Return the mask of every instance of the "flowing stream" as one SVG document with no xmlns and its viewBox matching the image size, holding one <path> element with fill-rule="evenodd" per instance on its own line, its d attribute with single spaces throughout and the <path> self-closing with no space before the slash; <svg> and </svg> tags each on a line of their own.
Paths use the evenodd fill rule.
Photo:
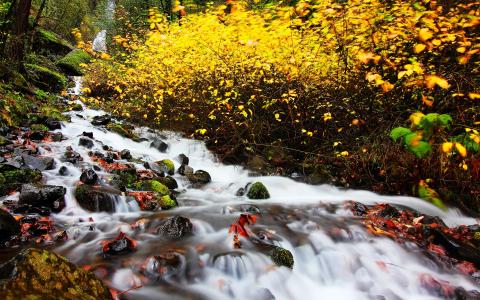
<svg viewBox="0 0 480 300">
<path fill-rule="evenodd" d="M 89 265 L 96 274 L 113 288 L 122 291 L 134 288 L 126 294 L 131 299 L 387 299 L 439 299 L 420 284 L 419 276 L 427 274 L 468 290 L 479 289 L 471 279 L 459 273 L 445 271 L 432 260 L 427 258 L 416 245 L 407 243 L 402 246 L 387 238 L 376 237 L 366 232 L 359 219 L 343 206 L 344 201 L 353 200 L 366 204 L 389 203 L 408 207 L 427 214 L 440 216 L 449 226 L 464 224 L 476 224 L 475 220 L 464 216 L 454 208 L 445 212 L 417 198 L 381 196 L 368 191 L 342 190 L 329 185 L 309 185 L 279 176 L 252 177 L 243 167 L 221 164 L 206 148 L 203 142 L 184 138 L 180 134 L 169 132 L 156 132 L 147 128 L 137 128 L 136 132 L 147 141 L 137 142 L 91 124 L 91 119 L 106 112 L 86 108 L 81 112 L 69 112 L 72 122 L 65 123 L 60 130 L 66 139 L 60 142 L 40 144 L 41 155 L 55 157 L 56 169 L 44 172 L 47 184 L 67 187 L 66 207 L 61 213 L 53 215 L 53 219 L 67 231 L 69 238 L 65 243 L 54 245 L 52 250 L 80 265 Z M 176 174 L 179 207 L 168 211 L 142 212 L 135 201 L 129 201 L 125 196 L 117 197 L 115 213 L 93 213 L 85 211 L 78 205 L 73 194 L 82 170 L 96 164 L 88 155 L 89 151 L 102 151 L 102 145 L 109 145 L 116 150 L 129 149 L 133 157 L 149 162 L 170 158 L 179 167 L 178 155 L 182 153 L 189 157 L 191 167 L 208 171 L 212 178 L 212 182 L 200 188 L 193 188 L 184 176 Z M 242 249 L 235 249 L 228 228 L 242 212 L 257 212 L 258 221 L 249 228 L 266 243 L 278 245 L 291 251 L 294 258 L 293 269 L 274 266 L 270 258 L 248 239 L 241 238 Z M 193 235 L 176 241 L 163 240 L 153 230 L 162 218 L 181 214 L 193 222 Z M 135 252 L 125 255 L 105 257 L 102 252 L 102 241 L 114 239 L 121 231 L 138 242 Z M 269 190 L 271 198 L 267 200 L 250 200 L 244 196 L 236 196 L 236 191 L 252 181 L 262 181 Z M 153 279 L 145 274 L 156 272 L 158 266 L 155 258 L 166 253 L 175 253 L 175 267 L 167 266 Z M 85 161 L 79 165 L 62 162 L 61 158 L 68 145 L 81 154 Z M 93 133 L 95 144 L 91 150 L 79 145 L 79 139 L 84 131 Z M 150 146 L 150 141 L 160 135 L 169 146 L 165 154 Z M 59 170 L 63 165 L 69 169 L 69 176 L 59 176 Z M 71 92 L 79 93 L 81 80 L 77 78 L 77 85 Z M 100 178 L 108 179 L 111 174 L 99 171 Z M 136 164 L 136 168 L 143 169 L 143 164 Z"/>
</svg>

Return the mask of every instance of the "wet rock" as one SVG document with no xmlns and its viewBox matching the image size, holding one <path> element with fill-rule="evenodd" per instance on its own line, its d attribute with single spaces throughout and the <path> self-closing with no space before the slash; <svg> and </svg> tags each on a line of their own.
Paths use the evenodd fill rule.
<svg viewBox="0 0 480 300">
<path fill-rule="evenodd" d="M 63 167 L 60 167 L 59 171 L 59 175 L 64 176 L 70 175 L 68 174 L 70 173 L 67 167 L 65 166 L 61 166 Z"/>
<path fill-rule="evenodd" d="M 50 133 L 50 137 L 53 142 L 61 142 L 64 138 L 63 139 L 63 134 L 60 132 L 56 132 L 54 133 Z"/>
<path fill-rule="evenodd" d="M 8 127 L 4 126 L 0 126 L 0 136 L 4 137 L 9 133 L 10 129 Z"/>
<path fill-rule="evenodd" d="M 132 156 L 129 150 L 125 149 L 123 149 L 120 153 L 121 160 L 122 159 L 127 159 L 125 160 L 132 159 Z"/>
<path fill-rule="evenodd" d="M 138 140 L 138 136 L 133 132 L 133 127 L 123 124 L 117 124 L 111 123 L 107 125 L 107 129 L 120 135 L 126 138 L 128 138 L 134 140 Z"/>
<path fill-rule="evenodd" d="M 38 207 L 42 207 L 42 206 L 51 208 L 55 212 L 60 212 L 65 206 L 65 200 L 66 188 L 61 186 L 45 185 L 23 184 L 21 190 L 18 203 L 19 205 L 25 204 L 34 206 Z"/>
<path fill-rule="evenodd" d="M 4 146 L 9 145 L 14 143 L 12 142 L 6 138 L 2 136 L 0 136 L 0 146 Z"/>
<path fill-rule="evenodd" d="M 155 139 L 150 145 L 150 147 L 152 147 L 160 151 L 161 152 L 166 152 L 166 151 L 168 148 L 168 144 L 159 139 Z"/>
<path fill-rule="evenodd" d="M 174 208 L 178 206 L 178 202 L 169 195 L 163 195 L 165 196 L 161 196 L 157 201 L 162 210 L 168 210 Z"/>
<path fill-rule="evenodd" d="M 80 177 L 80 181 L 84 183 L 89 185 L 93 185 L 97 183 L 98 177 L 98 176 L 95 171 L 91 169 L 86 169 L 88 170 L 83 171 Z"/>
<path fill-rule="evenodd" d="M 4 196 L 13 191 L 19 190 L 24 183 L 34 183 L 40 181 L 42 178 L 42 172 L 36 169 L 32 169 L 18 168 L 14 166 L 6 164 L 0 164 L 0 196 Z"/>
<path fill-rule="evenodd" d="M 178 157 L 179 160 L 181 165 L 188 165 L 189 163 L 189 158 L 184 154 L 180 154 Z"/>
<path fill-rule="evenodd" d="M 247 194 L 247 196 L 248 198 L 257 200 L 258 199 L 266 199 L 270 198 L 270 195 L 267 189 L 263 183 L 259 182 L 255 182 L 250 188 Z"/>
<path fill-rule="evenodd" d="M 160 182 L 156 180 L 146 180 L 148 181 L 143 181 L 142 184 L 141 188 L 148 191 L 152 191 L 161 194 L 162 196 L 165 195 L 169 195 L 170 193 L 170 191 L 168 187 Z"/>
<path fill-rule="evenodd" d="M 93 140 L 90 139 L 86 137 L 81 137 L 79 140 L 79 145 L 90 149 L 94 146 L 94 144 Z"/>
<path fill-rule="evenodd" d="M 28 137 L 29 137 L 30 140 L 37 141 L 41 141 L 45 139 L 47 135 L 47 133 L 43 131 L 33 131 L 35 132 L 31 132 Z"/>
<path fill-rule="evenodd" d="M 92 119 L 91 124 L 95 126 L 104 126 L 110 123 L 111 121 L 111 117 L 107 115 L 104 115 L 100 116 L 96 116 Z"/>
<path fill-rule="evenodd" d="M 170 175 L 174 175 L 175 169 L 174 163 L 172 161 L 168 159 L 165 159 L 157 162 L 156 163 L 159 167 L 161 171 L 165 173 Z"/>
<path fill-rule="evenodd" d="M 363 204 L 358 202 L 354 202 L 352 206 L 352 211 L 355 216 L 363 216 L 367 214 L 368 210 L 368 208 L 364 205 Z"/>
<path fill-rule="evenodd" d="M 191 183 L 196 184 L 206 184 L 210 182 L 211 182 L 211 177 L 209 173 L 203 170 L 198 170 L 193 173 L 194 174 L 187 175 L 187 177 Z"/>
<path fill-rule="evenodd" d="M 29 168 L 33 169 L 37 169 L 41 171 L 50 170 L 54 169 L 55 167 L 55 162 L 53 158 L 51 157 L 36 157 L 28 155 L 22 155 L 23 161 L 25 165 Z"/>
<path fill-rule="evenodd" d="M 433 243 L 440 245 L 452 256 L 460 260 L 465 260 L 474 263 L 478 267 L 480 267 L 480 253 L 477 248 L 471 245 L 459 240 L 455 240 L 448 236 L 439 229 L 430 229 L 430 238 Z"/>
<path fill-rule="evenodd" d="M 0 290 L 0 298 L 9 300 L 18 299 L 78 299 L 101 300 L 111 300 L 112 298 L 108 288 L 90 272 L 76 266 L 63 257 L 45 250 L 31 248 L 22 251 L 14 258 L 0 266 L 0 279 L 6 281 Z"/>
<path fill-rule="evenodd" d="M 83 161 L 83 159 L 79 153 L 74 151 L 70 146 L 69 146 L 64 154 L 64 160 L 65 162 L 69 162 L 73 164 L 75 164 L 80 161 Z"/>
<path fill-rule="evenodd" d="M 193 226 L 189 219 L 182 216 L 174 216 L 162 221 L 158 228 L 158 233 L 164 238 L 173 240 L 182 238 L 191 234 L 192 232 Z"/>
<path fill-rule="evenodd" d="M 191 167 L 185 164 L 183 164 L 178 168 L 177 173 L 181 174 L 182 176 L 191 175 L 194 173 L 194 169 Z"/>
<path fill-rule="evenodd" d="M 24 205 L 20 205 L 16 207 L 13 211 L 15 214 L 36 214 L 42 216 L 50 216 L 51 212 L 51 209 L 47 207 L 38 207 L 26 204 Z"/>
<path fill-rule="evenodd" d="M 74 105 L 70 107 L 70 110 L 75 111 L 83 111 L 83 108 L 81 104 L 79 103 L 75 103 Z"/>
<path fill-rule="evenodd" d="M 8 161 L 3 157 L 0 157 L 0 163 L 4 163 Z"/>
<path fill-rule="evenodd" d="M 20 226 L 16 219 L 11 215 L 9 213 L 2 209 L 0 209 L 0 242 L 3 243 L 10 240 L 10 238 L 16 235 L 20 235 Z"/>
<path fill-rule="evenodd" d="M 60 121 L 50 118 L 48 118 L 44 123 L 48 128 L 50 130 L 55 130 L 60 129 L 62 128 L 61 123 Z"/>
<path fill-rule="evenodd" d="M 93 139 L 93 132 L 83 132 L 82 135 L 83 136 L 87 137 L 91 139 Z"/>
<path fill-rule="evenodd" d="M 83 209 L 93 212 L 105 211 L 106 212 L 112 212 L 114 211 L 116 195 L 104 190 L 101 188 L 96 188 L 90 185 L 82 184 L 77 187 L 75 191 L 75 196 L 78 203 Z"/>
<path fill-rule="evenodd" d="M 400 215 L 397 209 L 394 207 L 388 204 L 384 204 L 382 209 L 379 214 L 380 217 L 385 218 L 394 218 L 399 216 Z"/>
<path fill-rule="evenodd" d="M 145 274 L 149 277 L 155 280 L 163 279 L 167 279 L 174 276 L 179 275 L 182 271 L 182 267 L 184 264 L 184 257 L 180 254 L 172 251 L 168 251 L 160 254 L 160 255 L 148 258 L 145 264 Z"/>
<path fill-rule="evenodd" d="M 274 263 L 278 266 L 284 266 L 289 268 L 293 268 L 294 263 L 294 259 L 292 253 L 288 250 L 280 247 L 276 247 L 270 251 L 269 255 Z"/>
<path fill-rule="evenodd" d="M 155 179 L 157 180 L 161 183 L 168 187 L 170 190 L 174 190 L 174 189 L 178 188 L 178 184 L 176 180 L 173 177 L 169 176 L 165 176 L 167 177 L 162 177 Z"/>
<path fill-rule="evenodd" d="M 104 243 L 102 250 L 104 254 L 117 255 L 125 254 L 131 252 L 135 249 L 136 243 L 136 242 L 129 238 L 125 233 L 121 232 L 120 233 L 115 240 L 107 242 Z"/>
<path fill-rule="evenodd" d="M 138 177 L 135 169 L 133 167 L 132 169 L 120 170 L 115 170 L 112 172 L 116 175 L 112 178 L 112 185 L 120 189 L 121 190 L 125 190 L 125 188 L 134 188 L 134 186 L 138 180 Z"/>
</svg>

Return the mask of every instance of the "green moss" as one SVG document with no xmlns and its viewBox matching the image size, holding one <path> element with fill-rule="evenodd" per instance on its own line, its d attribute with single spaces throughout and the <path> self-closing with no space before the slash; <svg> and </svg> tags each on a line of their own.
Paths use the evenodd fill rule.
<svg viewBox="0 0 480 300">
<path fill-rule="evenodd" d="M 145 182 L 147 187 L 153 191 L 161 194 L 162 195 L 169 195 L 170 193 L 170 191 L 167 186 L 155 180 L 153 180 Z"/>
<path fill-rule="evenodd" d="M 79 103 L 78 103 L 74 104 L 74 105 L 70 107 L 70 110 L 75 111 L 82 111 L 83 109 L 82 105 Z"/>
<path fill-rule="evenodd" d="M 30 126 L 30 129 L 33 131 L 49 131 L 49 128 L 46 126 L 42 124 L 34 124 Z"/>
<path fill-rule="evenodd" d="M 116 180 L 115 179 L 116 184 L 122 187 L 134 188 L 134 187 L 138 188 L 138 181 L 137 183 L 138 178 L 135 170 L 133 169 L 131 170 L 114 170 L 112 173 L 116 174 L 118 176 Z"/>
<path fill-rule="evenodd" d="M 267 189 L 263 183 L 259 182 L 255 182 L 250 188 L 250 189 L 248 192 L 247 197 L 251 199 L 266 199 L 270 198 L 270 195 Z"/>
<path fill-rule="evenodd" d="M 80 65 L 83 64 L 89 63 L 91 59 L 90 55 L 84 51 L 80 49 L 75 49 L 67 54 L 67 55 L 58 61 L 57 60 L 57 65 L 69 75 L 76 76 L 80 76 L 85 75 Z"/>
<path fill-rule="evenodd" d="M 9 143 L 8 139 L 4 138 L 6 137 L 0 136 L 0 146 L 3 146 L 8 144 Z"/>
<path fill-rule="evenodd" d="M 29 77 L 36 86 L 45 90 L 54 92 L 58 92 L 62 90 L 66 87 L 67 82 L 67 78 L 58 72 L 54 71 L 42 66 L 31 64 L 25 64 L 26 69 Z"/>
<path fill-rule="evenodd" d="M 294 259 L 292 253 L 288 250 L 280 247 L 276 247 L 268 253 L 274 263 L 279 266 L 284 266 L 289 268 L 293 268 L 294 263 Z"/>
<path fill-rule="evenodd" d="M 164 172 L 170 174 L 168 175 L 173 175 L 175 171 L 175 167 L 173 161 L 169 159 L 165 159 L 158 162 L 157 163 L 162 167 L 163 164 L 164 168 Z"/>
<path fill-rule="evenodd" d="M 55 33 L 51 31 L 46 30 L 42 28 L 39 28 L 36 30 L 33 47 L 36 52 L 45 54 L 64 55 L 68 53 L 75 48 L 72 45 L 67 41 Z"/>
<path fill-rule="evenodd" d="M 31 248 L 23 251 L 10 261 L 1 267 L 0 273 L 6 276 L 8 281 L 0 288 L 0 299 L 86 299 L 112 299 L 108 287 L 106 286 L 90 272 L 77 267 L 65 258 L 54 253 L 44 250 Z"/>
<path fill-rule="evenodd" d="M 165 196 L 162 196 L 158 202 L 159 202 L 159 204 L 163 210 L 167 210 L 173 208 L 177 206 L 177 202 L 174 200 L 168 195 L 163 195 Z"/>
<path fill-rule="evenodd" d="M 134 139 L 132 140 L 138 139 L 138 136 L 125 126 L 121 124 L 110 123 L 107 125 L 107 129 L 120 135 L 127 138 Z"/>
<path fill-rule="evenodd" d="M 0 197 L 8 194 L 9 192 L 14 191 L 19 189 L 23 183 L 32 183 L 40 181 L 42 179 L 42 175 L 41 171 L 34 169 L 35 170 L 29 169 L 22 169 L 10 170 L 6 171 L 0 169 Z"/>
</svg>

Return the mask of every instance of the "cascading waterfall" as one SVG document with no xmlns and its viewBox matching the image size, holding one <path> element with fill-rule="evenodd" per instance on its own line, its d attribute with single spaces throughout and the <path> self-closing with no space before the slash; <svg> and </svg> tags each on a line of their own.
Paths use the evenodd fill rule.
<svg viewBox="0 0 480 300">
<path fill-rule="evenodd" d="M 44 156 L 55 157 L 56 169 L 44 172 L 47 184 L 66 186 L 66 209 L 52 217 L 58 225 L 63 223 L 70 239 L 52 249 L 79 265 L 90 265 L 98 276 L 120 291 L 136 288 L 128 292 L 130 299 L 339 299 L 439 299 L 420 284 L 418 278 L 425 273 L 467 290 L 479 289 L 473 281 L 460 273 L 446 272 L 434 261 L 421 254 L 414 244 L 400 245 L 389 239 L 370 236 L 350 211 L 341 205 L 345 200 L 355 200 L 366 204 L 387 203 L 402 205 L 427 214 L 440 216 L 448 225 L 475 224 L 475 220 L 464 216 L 454 208 L 445 212 L 417 198 L 381 196 L 367 191 L 341 190 L 329 185 L 312 186 L 285 177 L 273 176 L 251 177 L 248 171 L 238 166 L 229 166 L 219 163 L 202 142 L 184 138 L 173 132 L 156 132 L 147 128 L 137 128 L 136 133 L 146 141 L 137 142 L 92 125 L 89 121 L 95 116 L 104 115 L 102 111 L 86 109 L 81 112 L 70 112 L 71 120 L 60 129 L 66 140 L 48 144 L 49 148 L 41 148 Z M 193 188 L 183 176 L 175 175 L 181 192 L 178 197 L 179 207 L 168 211 L 142 212 L 135 201 L 128 201 L 125 196 L 117 196 L 115 213 L 89 213 L 79 206 L 74 196 L 74 191 L 83 168 L 97 164 L 88 156 L 88 151 L 101 151 L 103 145 L 109 145 L 118 150 L 129 149 L 133 157 L 148 161 L 156 161 L 167 158 L 175 159 L 181 152 L 188 155 L 192 168 L 206 170 L 211 174 L 212 182 L 200 188 Z M 259 210 L 258 221 L 253 230 L 267 242 L 291 250 L 295 261 L 293 269 L 273 266 L 271 259 L 248 239 L 242 239 L 242 249 L 234 249 L 228 227 L 244 211 Z M 162 239 L 153 231 L 159 220 L 172 215 L 187 216 L 193 222 L 193 236 L 173 242 Z M 101 242 L 115 238 L 121 231 L 138 242 L 135 252 L 127 255 L 104 258 Z M 271 198 L 267 200 L 249 200 L 244 196 L 236 196 L 236 191 L 251 181 L 262 181 L 268 188 Z M 61 162 L 61 156 L 68 145 L 84 157 L 84 162 L 79 166 Z M 92 150 L 79 146 L 79 139 L 83 131 L 93 133 L 95 144 Z M 160 134 L 169 147 L 165 154 L 150 147 L 150 140 Z M 58 176 L 60 166 L 67 166 L 69 176 Z M 111 176 L 106 172 L 98 171 L 101 180 Z M 77 78 L 77 86 L 72 92 L 80 92 L 81 78 Z M 335 211 L 324 208 L 331 204 L 338 205 Z M 332 227 L 338 231 L 335 237 L 331 235 Z M 134 166 L 139 169 L 145 168 L 139 163 Z M 162 265 L 167 260 L 170 264 Z"/>
<path fill-rule="evenodd" d="M 108 30 L 104 29 L 98 33 L 93 41 L 92 45 L 92 49 L 97 52 L 101 52 L 106 53 L 107 51 L 107 46 L 106 42 L 107 36 L 107 31 Z M 109 22 L 113 19 L 115 12 L 116 5 L 115 0 L 108 0 L 107 3 L 105 11 L 105 19 Z"/>
</svg>

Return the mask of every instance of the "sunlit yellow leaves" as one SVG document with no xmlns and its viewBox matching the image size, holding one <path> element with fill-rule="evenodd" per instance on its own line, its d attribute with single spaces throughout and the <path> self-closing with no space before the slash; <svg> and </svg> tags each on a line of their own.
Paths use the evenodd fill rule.
<svg viewBox="0 0 480 300">
<path fill-rule="evenodd" d="M 417 126 L 421 123 L 420 122 L 424 116 L 424 114 L 420 112 L 415 112 L 410 115 L 409 120 L 413 126 Z"/>
<path fill-rule="evenodd" d="M 450 153 L 452 151 L 454 144 L 451 142 L 446 142 L 442 144 L 442 151 L 445 153 Z"/>
<path fill-rule="evenodd" d="M 280 114 L 279 113 L 275 113 L 274 116 L 276 121 L 281 122 Z"/>
<path fill-rule="evenodd" d="M 424 44 L 416 44 L 414 47 L 414 51 L 417 55 L 418 54 L 422 52 L 426 49 L 426 45 Z"/>
<path fill-rule="evenodd" d="M 459 154 L 463 157 L 466 157 L 467 155 L 467 151 L 465 147 L 461 144 L 459 143 L 455 143 L 455 148 Z"/>
<path fill-rule="evenodd" d="M 372 61 L 376 64 L 380 61 L 381 57 L 380 55 L 376 55 L 370 52 L 366 52 L 360 51 L 357 57 L 360 62 L 364 64 L 368 64 L 371 60 Z"/>
<path fill-rule="evenodd" d="M 420 41 L 425 42 L 426 42 L 433 37 L 433 33 L 428 29 L 427 28 L 423 28 L 419 30 L 418 37 Z"/>
<path fill-rule="evenodd" d="M 468 93 L 468 98 L 472 100 L 479 100 L 480 98 L 480 93 Z"/>
<path fill-rule="evenodd" d="M 451 86 L 450 85 L 447 80 L 439 76 L 435 75 L 427 75 L 425 78 L 425 83 L 427 88 L 432 89 L 436 87 L 434 86 L 438 86 L 443 89 L 447 89 Z"/>
<path fill-rule="evenodd" d="M 332 116 L 330 112 L 326 113 L 324 113 L 323 118 L 324 122 L 326 122 L 330 120 L 332 120 Z"/>
<path fill-rule="evenodd" d="M 302 133 L 308 135 L 306 136 L 312 137 L 313 136 L 313 132 L 309 131 L 305 130 L 307 129 L 302 129 L 301 131 Z"/>
</svg>

